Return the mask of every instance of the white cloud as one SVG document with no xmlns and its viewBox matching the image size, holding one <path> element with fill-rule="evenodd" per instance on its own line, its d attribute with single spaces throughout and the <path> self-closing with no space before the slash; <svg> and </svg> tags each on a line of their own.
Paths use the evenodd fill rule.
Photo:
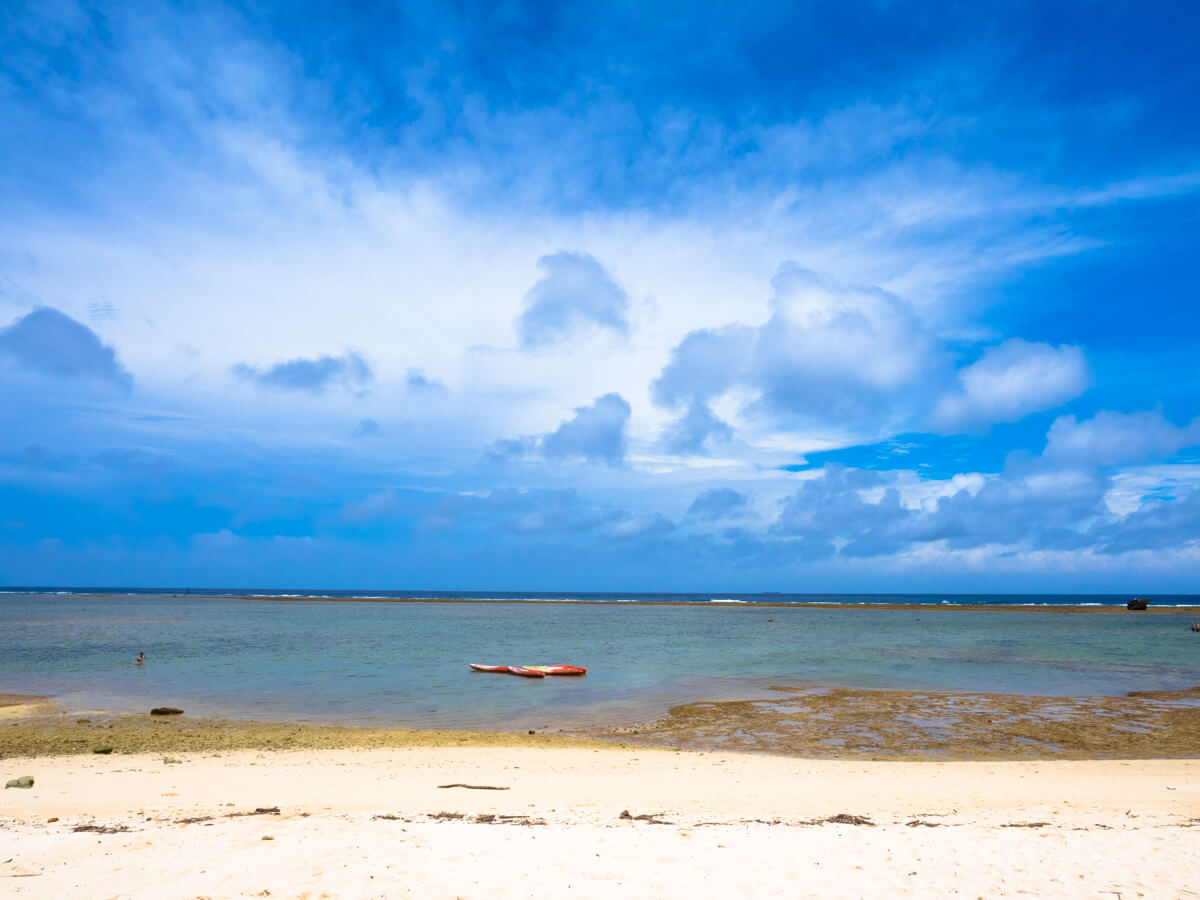
<svg viewBox="0 0 1200 900">
<path fill-rule="evenodd" d="M 1154 498 L 1184 496 L 1200 491 L 1200 464 L 1172 464 L 1135 467 L 1116 473 L 1112 478 L 1112 485 L 1104 497 L 1107 508 L 1117 516 L 1126 516 L 1141 508 L 1147 497 Z"/>
<path fill-rule="evenodd" d="M 613 279 L 601 263 L 589 254 L 576 251 L 561 251 L 541 257 L 537 264 L 542 276 L 526 296 L 526 306 L 516 323 L 522 347 L 538 348 L 557 343 L 587 329 L 606 329 L 618 335 L 626 335 L 630 329 L 627 319 L 628 295 Z"/>
<path fill-rule="evenodd" d="M 1057 463 L 1107 466 L 1136 463 L 1155 458 L 1164 458 L 1187 446 L 1200 443 L 1200 418 L 1183 427 L 1176 427 L 1166 420 L 1160 412 L 1141 411 L 1128 414 L 1102 410 L 1090 419 L 1078 422 L 1074 416 L 1063 416 L 1056 419 L 1049 429 L 1044 457 Z"/>
<path fill-rule="evenodd" d="M 463 109 L 453 137 L 437 127 L 439 97 L 412 86 L 420 115 L 395 153 L 360 160 L 357 145 L 324 142 L 314 131 L 330 100 L 319 85 L 297 78 L 301 62 L 230 13 L 192 16 L 186 43 L 173 16 L 148 20 L 122 12 L 109 23 L 134 81 L 114 85 L 97 69 L 72 87 L 65 115 L 87 110 L 88 121 L 119 149 L 76 185 L 89 202 L 70 207 L 39 206 L 41 193 L 7 209 L 0 230 L 8 281 L 0 306 L 5 322 L 46 301 L 81 320 L 96 297 L 108 298 L 122 310 L 103 330 L 142 392 L 164 408 L 194 415 L 212 429 L 254 426 L 265 435 L 347 434 L 365 417 L 379 423 L 388 440 L 410 433 L 412 445 L 456 446 L 472 456 L 496 437 L 551 432 L 569 410 L 612 392 L 629 402 L 628 441 L 634 456 L 651 448 L 688 404 L 686 385 L 673 408 L 653 404 L 646 388 L 688 336 L 730 327 L 756 342 L 733 350 L 734 384 L 706 408 L 736 432 L 721 454 L 766 465 L 807 448 L 871 438 L 915 417 L 951 376 L 943 338 L 978 328 L 951 301 L 981 275 L 1080 250 L 1088 241 L 1054 218 L 1065 193 L 1022 174 L 954 160 L 922 140 L 966 126 L 911 106 L 859 104 L 788 122 L 731 127 L 687 110 L 644 123 L 622 103 L 591 102 L 583 119 L 560 109 Z M 576 343 L 562 355 L 479 351 L 509 343 L 542 259 L 564 247 L 580 248 L 620 275 L 620 288 L 582 318 L 627 339 Z M 267 396 L 230 382 L 229 368 L 244 360 L 314 359 L 342 347 L 359 347 L 375 373 L 372 396 Z M 652 203 L 641 192 L 608 207 L 586 192 L 590 184 L 624 185 L 631 170 L 646 184 L 671 186 L 670 202 Z M 977 368 L 960 394 L 1005 418 L 1023 409 Z M 1104 188 L 1106 202 L 1195 189 L 1191 176 Z M 445 384 L 446 394 L 408 390 L 414 368 Z M 596 152 L 637 133 L 634 158 Z M 779 263 L 799 258 L 822 278 Z M 157 111 L 153 128 L 142 118 L 141 107 Z"/>
<path fill-rule="evenodd" d="M 762 390 L 760 406 L 783 418 L 812 417 L 822 420 L 861 416 L 894 417 L 905 407 L 905 394 L 928 381 L 946 363 L 943 348 L 905 301 L 880 289 L 838 285 L 789 263 L 772 279 L 772 317 L 761 327 L 750 365 L 752 378 Z"/>
<path fill-rule="evenodd" d="M 687 403 L 691 409 L 739 390 L 746 393 L 740 422 L 762 435 L 777 430 L 808 432 L 835 427 L 873 434 L 906 422 L 919 408 L 931 382 L 937 382 L 950 363 L 942 345 L 903 300 L 877 288 L 841 285 L 792 263 L 784 263 L 772 279 L 768 319 L 759 327 L 737 324 L 689 332 L 672 351 L 670 359 L 651 388 L 656 402 L 669 409 Z"/>
<path fill-rule="evenodd" d="M 1071 345 L 1055 346 L 1014 338 L 986 351 L 980 360 L 958 371 L 958 386 L 941 397 L 931 417 L 935 427 L 946 430 L 1003 422 L 1014 422 L 1032 413 L 1052 409 L 1080 395 L 1090 387 L 1092 380 L 1091 371 L 1082 349 Z"/>
</svg>

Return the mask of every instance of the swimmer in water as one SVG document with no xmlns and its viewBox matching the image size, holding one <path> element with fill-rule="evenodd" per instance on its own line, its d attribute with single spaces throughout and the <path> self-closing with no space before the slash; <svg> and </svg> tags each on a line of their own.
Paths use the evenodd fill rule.
<svg viewBox="0 0 1200 900">
<path fill-rule="evenodd" d="M 140 665 L 143 663 L 146 658 L 144 652 L 139 652 L 139 654 L 135 660 L 135 664 Z"/>
</svg>

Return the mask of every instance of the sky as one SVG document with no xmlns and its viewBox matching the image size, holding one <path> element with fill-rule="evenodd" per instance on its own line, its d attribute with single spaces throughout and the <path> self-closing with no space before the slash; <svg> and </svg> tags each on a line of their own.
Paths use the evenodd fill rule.
<svg viewBox="0 0 1200 900">
<path fill-rule="evenodd" d="M 0 584 L 449 590 L 1200 593 L 1200 114 L 1199 9 L 1187 2 L 823 3 L 270 3 L 14 2 L 0 6 Z"/>
</svg>

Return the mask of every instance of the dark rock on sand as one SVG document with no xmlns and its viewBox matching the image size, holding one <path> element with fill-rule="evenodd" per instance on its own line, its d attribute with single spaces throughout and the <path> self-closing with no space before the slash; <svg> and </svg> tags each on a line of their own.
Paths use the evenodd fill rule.
<svg viewBox="0 0 1200 900">
<path fill-rule="evenodd" d="M 826 818 L 824 822 L 835 824 L 863 825 L 870 826 L 876 824 L 868 818 L 863 816 L 843 813 Z"/>
<path fill-rule="evenodd" d="M 1127 607 L 1128 610 L 1139 611 L 1147 610 L 1149 602 L 1147 598 L 1140 598 L 1136 597 L 1128 602 Z"/>
<path fill-rule="evenodd" d="M 6 783 L 5 788 L 32 788 L 34 784 L 34 778 L 31 776 L 24 776 L 10 780 Z"/>
<path fill-rule="evenodd" d="M 105 755 L 113 753 L 113 748 L 110 746 L 103 746 L 101 747 L 97 747 L 93 749 L 93 754 L 98 754 Z"/>
<path fill-rule="evenodd" d="M 170 707 L 158 707 L 151 709 L 150 714 L 156 716 L 179 715 L 183 713 L 182 709 Z"/>
</svg>

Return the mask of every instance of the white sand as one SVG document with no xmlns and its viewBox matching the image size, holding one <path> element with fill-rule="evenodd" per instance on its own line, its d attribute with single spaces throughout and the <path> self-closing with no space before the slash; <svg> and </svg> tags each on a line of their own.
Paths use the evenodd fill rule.
<svg viewBox="0 0 1200 900">
<path fill-rule="evenodd" d="M 652 750 L 419 749 L 181 755 L 181 764 L 164 764 L 162 756 L 96 756 L 0 761 L 0 780 L 33 774 L 35 788 L 0 792 L 0 897 L 465 897 L 769 897 L 1006 896 L 1135 898 L 1200 896 L 1200 760 L 1113 762 L 912 763 L 820 761 Z M 546 825 L 478 824 L 469 819 L 481 814 L 528 816 Z M 806 823 L 842 813 L 869 817 L 876 826 Z M 509 787 L 505 792 L 436 787 L 451 782 Z M 669 825 L 618 818 L 625 809 L 635 815 L 658 813 Z M 116 834 L 73 832 L 79 824 L 128 828 Z M 278 805 L 280 815 L 227 816 Z M 431 813 L 462 813 L 466 820 L 432 821 Z M 179 824 L 179 818 L 217 816 L 210 822 Z M 1005 826 L 1031 822 L 1050 823 L 1033 828 Z"/>
</svg>

